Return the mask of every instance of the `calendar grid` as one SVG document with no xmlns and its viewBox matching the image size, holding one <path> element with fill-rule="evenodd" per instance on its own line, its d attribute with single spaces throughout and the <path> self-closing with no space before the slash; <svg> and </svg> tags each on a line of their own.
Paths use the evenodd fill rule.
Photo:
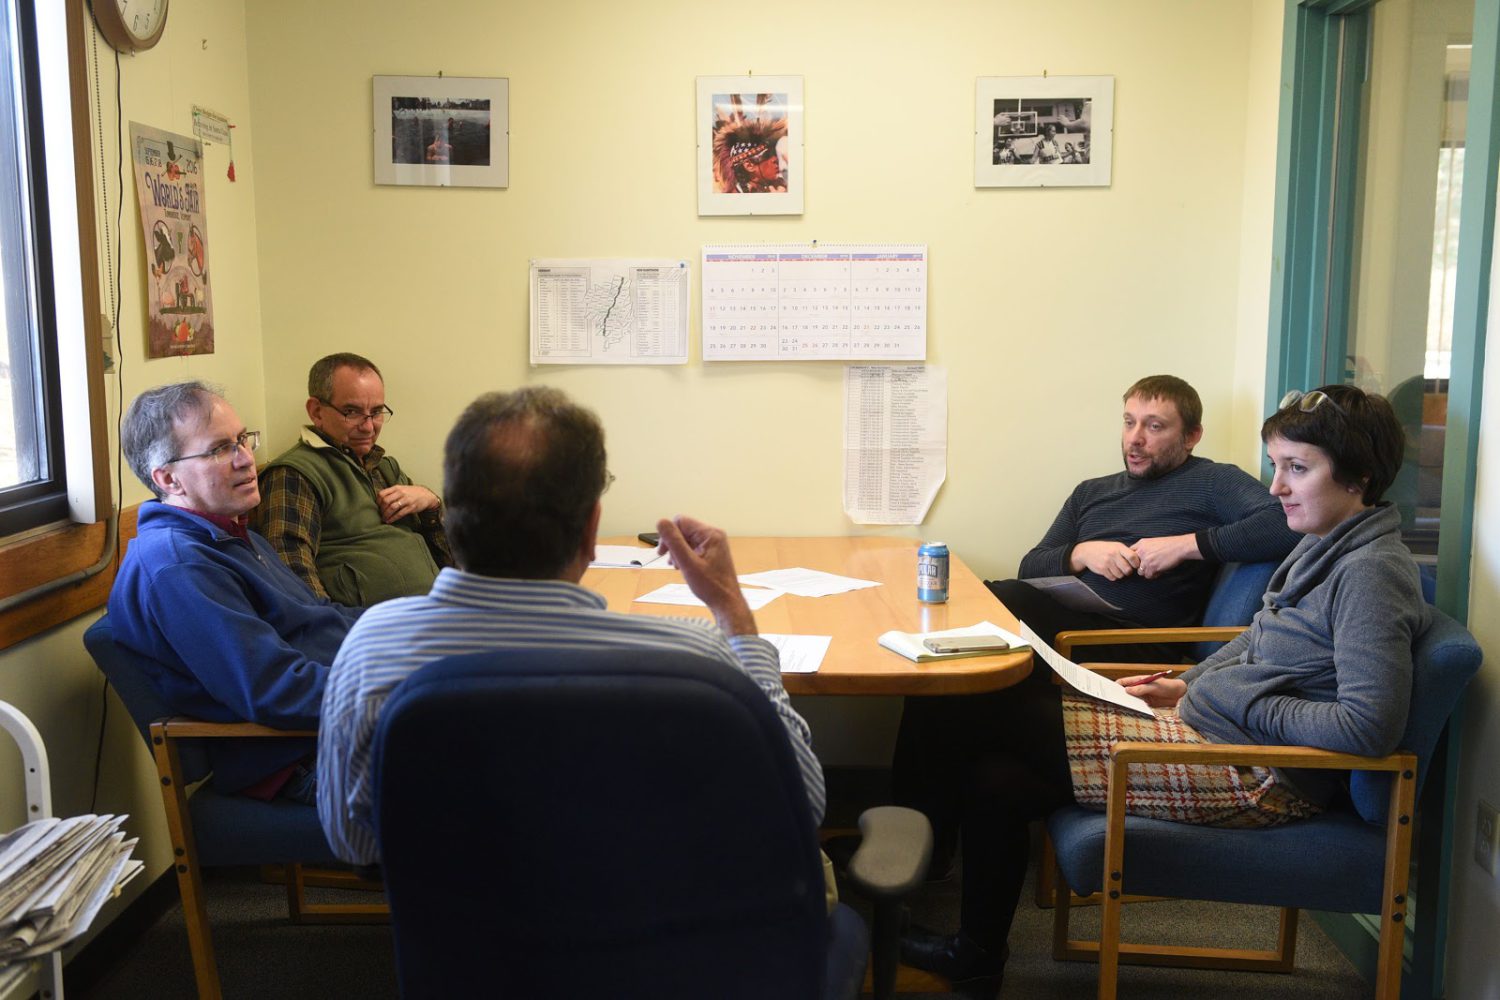
<svg viewBox="0 0 1500 1000">
<path fill-rule="evenodd" d="M 927 246 L 912 244 L 769 244 L 752 246 L 705 245 L 702 257 L 702 352 L 704 360 L 925 360 L 926 324 Z"/>
</svg>

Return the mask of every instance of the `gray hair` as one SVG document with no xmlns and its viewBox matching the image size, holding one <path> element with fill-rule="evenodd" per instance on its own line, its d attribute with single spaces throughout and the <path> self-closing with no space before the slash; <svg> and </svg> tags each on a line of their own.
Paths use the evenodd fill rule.
<svg viewBox="0 0 1500 1000">
<path fill-rule="evenodd" d="M 348 367 L 360 372 L 371 371 L 383 381 L 383 375 L 374 363 L 360 355 L 348 352 L 341 352 L 326 356 L 315 362 L 309 370 L 308 383 L 308 393 L 310 397 L 327 402 L 331 402 L 333 377 L 336 371 L 342 367 Z"/>
<path fill-rule="evenodd" d="M 217 388 L 199 380 L 191 380 L 161 386 L 144 391 L 132 402 L 123 419 L 121 442 L 126 461 L 139 480 L 160 500 L 164 495 L 154 482 L 152 472 L 170 462 L 179 446 L 176 430 L 178 424 L 205 417 L 215 401 L 223 399 L 223 393 Z"/>
</svg>

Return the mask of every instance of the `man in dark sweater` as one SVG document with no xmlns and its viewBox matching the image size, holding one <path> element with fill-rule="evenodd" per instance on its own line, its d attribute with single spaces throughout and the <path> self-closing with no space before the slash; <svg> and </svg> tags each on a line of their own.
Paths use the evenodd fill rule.
<svg viewBox="0 0 1500 1000">
<path fill-rule="evenodd" d="M 1066 629 L 1122 627 L 1173 627 L 1197 624 L 1218 567 L 1221 563 L 1280 561 L 1301 538 L 1288 528 L 1278 502 L 1258 480 L 1236 467 L 1192 456 L 1191 451 L 1202 437 L 1202 404 L 1195 390 L 1180 378 L 1161 374 L 1141 379 L 1125 393 L 1121 447 L 1124 471 L 1083 482 L 1072 492 L 1043 539 L 1021 560 L 1020 578 L 1076 575 L 1121 612 L 1110 616 L 1072 611 L 1019 580 L 991 581 L 988 586 L 1010 610 L 1046 639 Z"/>
<path fill-rule="evenodd" d="M 1172 375 L 1155 375 L 1140 379 L 1125 392 L 1121 447 L 1124 471 L 1080 483 L 1068 498 L 1043 539 L 1021 560 L 1021 578 L 1075 575 L 1120 611 L 1109 615 L 1072 610 L 1021 580 L 987 581 L 987 585 L 1010 611 L 1050 643 L 1057 632 L 1074 629 L 1197 625 L 1220 563 L 1280 561 L 1301 538 L 1289 528 L 1279 503 L 1258 480 L 1236 467 L 1191 455 L 1203 432 L 1201 399 L 1190 384 Z M 988 700 L 1009 696 L 1003 691 L 984 696 L 907 698 L 893 758 L 893 787 L 897 802 L 928 812 L 936 837 L 934 869 L 944 870 L 953 845 L 952 827 L 944 811 L 953 800 L 946 787 L 950 776 L 935 773 L 940 765 L 927 759 L 928 733 L 955 726 L 985 725 Z M 1161 647 L 1092 647 L 1090 657 L 1102 661 L 1158 660 Z M 1051 683 L 1044 669 L 1025 682 Z"/>
</svg>

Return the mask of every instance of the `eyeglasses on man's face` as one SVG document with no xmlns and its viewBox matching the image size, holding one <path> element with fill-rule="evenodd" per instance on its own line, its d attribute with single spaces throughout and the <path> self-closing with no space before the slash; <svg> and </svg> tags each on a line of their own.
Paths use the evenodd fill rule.
<svg viewBox="0 0 1500 1000">
<path fill-rule="evenodd" d="M 333 410 L 347 423 L 352 426 L 356 426 L 368 420 L 376 424 L 380 424 L 394 415 L 394 411 L 389 407 L 385 405 L 378 406 L 367 412 L 356 406 L 349 406 L 339 407 L 326 400 L 319 398 L 319 403 Z"/>
<path fill-rule="evenodd" d="M 1306 392 L 1291 389 L 1281 400 L 1277 410 L 1285 410 L 1295 405 L 1300 412 L 1310 413 L 1326 402 L 1337 412 L 1347 417 L 1347 413 L 1342 406 L 1321 390 Z"/>
<path fill-rule="evenodd" d="M 191 459 L 210 458 L 217 464 L 221 464 L 230 459 L 241 449 L 253 454 L 258 448 L 262 432 L 246 430 L 241 432 L 234 440 L 222 443 L 210 450 L 193 454 L 177 456 L 168 460 L 164 466 Z"/>
</svg>

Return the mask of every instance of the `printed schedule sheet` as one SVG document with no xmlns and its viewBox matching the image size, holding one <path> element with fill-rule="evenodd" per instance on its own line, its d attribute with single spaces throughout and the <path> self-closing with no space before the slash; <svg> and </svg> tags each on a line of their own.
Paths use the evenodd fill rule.
<svg viewBox="0 0 1500 1000">
<path fill-rule="evenodd" d="M 686 364 L 688 351 L 689 287 L 688 261 L 679 259 L 532 259 L 530 266 L 530 364 Z"/>
<path fill-rule="evenodd" d="M 766 244 L 762 245 L 708 245 L 702 250 L 702 355 L 704 360 L 926 360 L 927 246 L 919 244 Z"/>
</svg>

